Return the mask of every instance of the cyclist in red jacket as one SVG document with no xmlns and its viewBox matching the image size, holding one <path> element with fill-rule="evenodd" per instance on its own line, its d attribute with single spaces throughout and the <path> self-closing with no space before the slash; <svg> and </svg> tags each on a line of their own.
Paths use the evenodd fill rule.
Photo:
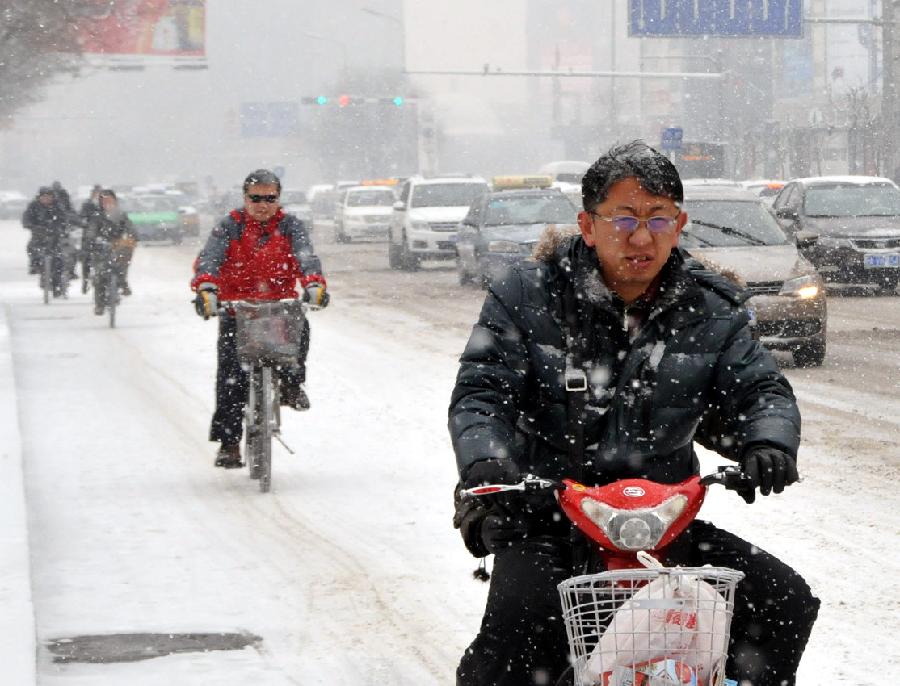
<svg viewBox="0 0 900 686">
<path fill-rule="evenodd" d="M 279 201 L 281 189 L 280 179 L 271 171 L 260 169 L 250 174 L 243 183 L 244 208 L 232 210 L 213 230 L 194 264 L 195 274 L 190 286 L 196 293 L 195 306 L 199 315 L 207 318 L 216 314 L 219 300 L 271 300 L 300 297 L 295 287 L 298 280 L 304 291 L 304 299 L 319 307 L 325 307 L 329 300 L 319 258 L 315 255 L 307 226 L 299 219 L 282 211 Z M 233 469 L 243 466 L 239 446 L 242 434 L 242 417 L 248 389 L 247 374 L 240 365 L 235 342 L 235 318 L 226 314 L 219 318 L 216 395 L 216 407 L 210 430 L 210 440 L 221 443 L 214 465 Z M 281 403 L 299 410 L 309 409 L 310 403 L 304 387 L 310 326 L 305 322 L 298 368 L 281 370 Z"/>
</svg>

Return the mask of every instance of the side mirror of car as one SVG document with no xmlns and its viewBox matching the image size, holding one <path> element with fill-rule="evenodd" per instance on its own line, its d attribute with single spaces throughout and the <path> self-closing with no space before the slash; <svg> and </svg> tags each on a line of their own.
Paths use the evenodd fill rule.
<svg viewBox="0 0 900 686">
<path fill-rule="evenodd" d="M 794 236 L 798 249 L 803 249 L 811 247 L 816 244 L 819 238 L 819 234 L 806 230 L 802 230 L 797 232 Z"/>
<path fill-rule="evenodd" d="M 393 210 L 398 212 L 402 212 L 406 210 L 406 208 L 405 204 L 401 201 L 396 201 L 392 206 Z"/>
<path fill-rule="evenodd" d="M 799 215 L 795 208 L 787 207 L 782 207 L 775 210 L 775 215 L 780 219 L 788 220 L 794 222 L 799 221 Z"/>
</svg>

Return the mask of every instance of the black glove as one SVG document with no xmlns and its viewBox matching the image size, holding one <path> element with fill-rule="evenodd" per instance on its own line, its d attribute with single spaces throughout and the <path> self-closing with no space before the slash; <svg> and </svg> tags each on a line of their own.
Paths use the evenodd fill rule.
<svg viewBox="0 0 900 686">
<path fill-rule="evenodd" d="M 795 459 L 786 453 L 774 447 L 762 445 L 758 445 L 748 448 L 741 460 L 741 467 L 748 485 L 747 489 L 738 491 L 748 504 L 754 503 L 757 487 L 763 496 L 768 496 L 771 492 L 781 493 L 785 487 L 798 481 L 799 477 Z"/>
<path fill-rule="evenodd" d="M 194 300 L 195 307 L 197 314 L 207 320 L 212 316 L 216 316 L 218 309 L 218 287 L 214 284 L 208 282 L 204 282 L 199 285 L 197 289 L 197 294 Z"/>
<path fill-rule="evenodd" d="M 457 509 L 454 518 L 454 526 L 459 529 L 468 550 L 477 558 L 498 552 L 527 537 L 528 531 L 521 494 L 517 492 L 461 499 L 457 496 Z M 514 484 L 521 480 L 519 470 L 510 459 L 488 459 L 474 463 L 465 470 L 457 491 L 487 484 Z"/>
</svg>

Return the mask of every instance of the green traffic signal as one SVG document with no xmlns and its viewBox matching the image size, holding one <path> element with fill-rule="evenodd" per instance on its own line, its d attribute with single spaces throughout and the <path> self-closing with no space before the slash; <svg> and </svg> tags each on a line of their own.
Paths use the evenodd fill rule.
<svg viewBox="0 0 900 686">
<path fill-rule="evenodd" d="M 323 95 L 319 95 L 316 99 L 316 103 L 319 105 L 326 105 L 328 102 L 328 97 L 327 97 Z"/>
<path fill-rule="evenodd" d="M 404 104 L 404 98 L 401 96 L 395 96 L 392 101 L 395 106 L 400 107 Z"/>
</svg>

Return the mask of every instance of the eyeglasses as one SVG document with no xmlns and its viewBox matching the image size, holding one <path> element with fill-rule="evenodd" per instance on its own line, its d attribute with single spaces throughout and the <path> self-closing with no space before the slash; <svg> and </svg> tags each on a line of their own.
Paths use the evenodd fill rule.
<svg viewBox="0 0 900 686">
<path fill-rule="evenodd" d="M 641 224 L 645 224 L 650 232 L 654 234 L 659 234 L 668 232 L 673 228 L 677 221 L 677 217 L 658 216 L 642 219 L 629 215 L 622 215 L 607 217 L 598 214 L 592 211 L 590 214 L 604 221 L 610 221 L 616 229 L 630 234 L 637 230 Z"/>
<path fill-rule="evenodd" d="M 259 203 L 263 202 L 270 203 L 274 203 L 278 201 L 280 195 L 274 194 L 266 195 L 250 194 L 247 196 L 252 203 Z"/>
</svg>

